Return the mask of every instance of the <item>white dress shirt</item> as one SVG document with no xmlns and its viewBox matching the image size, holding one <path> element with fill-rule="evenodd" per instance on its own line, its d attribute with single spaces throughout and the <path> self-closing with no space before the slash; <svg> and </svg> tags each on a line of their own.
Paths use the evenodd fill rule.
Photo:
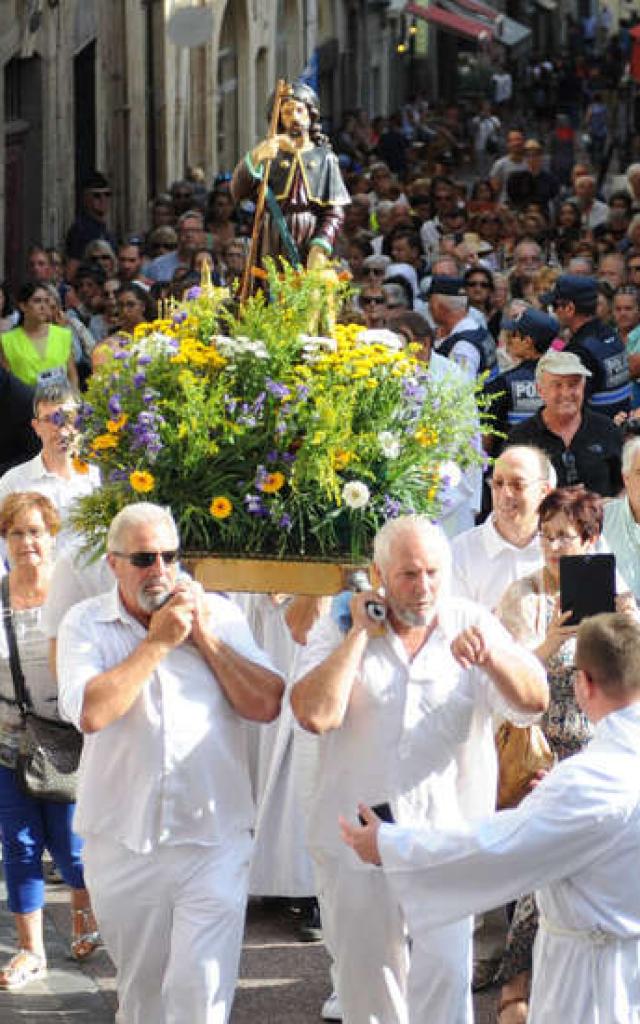
<svg viewBox="0 0 640 1024">
<path fill-rule="evenodd" d="M 515 643 L 503 626 L 484 608 L 459 598 L 441 601 L 436 628 L 411 662 L 401 640 L 390 627 L 382 637 L 369 640 L 350 695 L 347 711 L 342 725 L 320 737 L 317 775 L 309 822 L 309 846 L 348 860 L 353 867 L 352 854 L 339 838 L 338 814 L 354 821 L 359 801 L 373 805 L 388 801 L 399 824 L 428 823 L 442 827 L 490 812 L 495 805 L 496 763 L 492 718 L 494 713 L 524 726 L 538 717 L 517 712 L 509 706 L 486 674 L 477 668 L 464 671 L 451 655 L 450 643 L 467 625 L 478 624 L 490 644 L 518 651 L 542 681 L 545 674 L 539 661 Z M 316 624 L 301 655 L 299 678 L 326 659 L 345 638 L 332 618 L 325 617 Z"/>
<path fill-rule="evenodd" d="M 236 832 L 249 829 L 253 822 L 253 807 L 244 739 L 243 719 L 235 712 L 197 648 L 187 641 L 170 651 L 145 683 L 129 712 L 100 731 L 85 736 L 81 765 L 74 828 L 81 836 L 104 835 L 138 853 L 149 853 L 160 844 L 217 844 Z M 145 628 L 125 610 L 116 589 L 74 605 L 63 619 L 58 636 L 59 705 L 62 716 L 80 727 L 85 688 L 89 680 L 126 660 L 146 636 Z M 242 611 L 230 601 L 216 594 L 207 595 L 217 636 L 241 655 L 270 670 L 270 661 L 255 644 Z"/>
<path fill-rule="evenodd" d="M 453 566 L 452 588 L 453 594 L 471 599 L 491 609 L 495 608 L 508 586 L 517 579 L 530 575 L 542 566 L 543 560 L 539 539 L 537 535 L 522 549 L 513 545 L 498 533 L 491 515 L 484 523 L 454 538 L 451 543 Z"/>
</svg>

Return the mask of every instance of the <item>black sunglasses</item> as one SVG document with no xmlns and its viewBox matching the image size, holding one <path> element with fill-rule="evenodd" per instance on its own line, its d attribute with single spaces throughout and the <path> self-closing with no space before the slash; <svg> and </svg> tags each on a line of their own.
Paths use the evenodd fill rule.
<svg viewBox="0 0 640 1024">
<path fill-rule="evenodd" d="M 361 297 L 360 302 L 361 305 L 370 304 L 385 304 L 386 301 L 384 297 L 371 296 L 367 297 Z"/>
<path fill-rule="evenodd" d="M 159 556 L 165 566 L 175 563 L 179 557 L 179 549 L 159 552 L 137 552 L 131 553 L 111 552 L 114 556 L 125 559 L 134 567 L 138 569 L 147 569 L 154 565 Z"/>
</svg>

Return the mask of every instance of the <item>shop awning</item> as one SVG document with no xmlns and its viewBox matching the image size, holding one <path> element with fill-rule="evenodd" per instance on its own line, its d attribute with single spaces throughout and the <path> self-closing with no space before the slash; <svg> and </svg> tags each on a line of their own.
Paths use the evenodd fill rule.
<svg viewBox="0 0 640 1024">
<path fill-rule="evenodd" d="M 493 36 L 493 32 L 489 24 L 485 21 L 480 21 L 474 18 L 462 15 L 438 6 L 424 7 L 414 3 L 408 3 L 406 7 L 406 13 L 422 19 L 456 35 L 481 43 L 488 42 Z"/>
<path fill-rule="evenodd" d="M 526 26 L 500 12 L 490 5 L 479 0 L 441 0 L 442 5 L 454 13 L 469 11 L 481 19 L 486 19 L 487 26 L 491 29 L 493 38 L 507 47 L 517 47 L 523 44 L 527 45 L 531 40 L 531 30 Z M 547 0 L 547 2 L 555 3 L 555 0 Z"/>
</svg>

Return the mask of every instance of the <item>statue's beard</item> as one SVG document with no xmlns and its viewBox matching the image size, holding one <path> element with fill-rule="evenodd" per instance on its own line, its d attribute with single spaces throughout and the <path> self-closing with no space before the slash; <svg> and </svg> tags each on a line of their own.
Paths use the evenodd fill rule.
<svg viewBox="0 0 640 1024">
<path fill-rule="evenodd" d="M 292 124 L 289 128 L 289 135 L 294 138 L 299 138 L 303 136 L 304 132 L 303 127 L 299 124 Z"/>
</svg>

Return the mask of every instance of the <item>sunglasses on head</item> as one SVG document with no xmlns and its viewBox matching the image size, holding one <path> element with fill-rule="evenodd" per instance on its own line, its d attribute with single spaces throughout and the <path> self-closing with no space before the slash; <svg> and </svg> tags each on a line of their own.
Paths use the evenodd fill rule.
<svg viewBox="0 0 640 1024">
<path fill-rule="evenodd" d="M 137 552 L 131 553 L 111 552 L 114 556 L 125 559 L 134 567 L 140 569 L 147 569 L 154 565 L 159 556 L 165 566 L 175 563 L 179 557 L 179 549 L 165 551 L 157 552 Z"/>
</svg>

